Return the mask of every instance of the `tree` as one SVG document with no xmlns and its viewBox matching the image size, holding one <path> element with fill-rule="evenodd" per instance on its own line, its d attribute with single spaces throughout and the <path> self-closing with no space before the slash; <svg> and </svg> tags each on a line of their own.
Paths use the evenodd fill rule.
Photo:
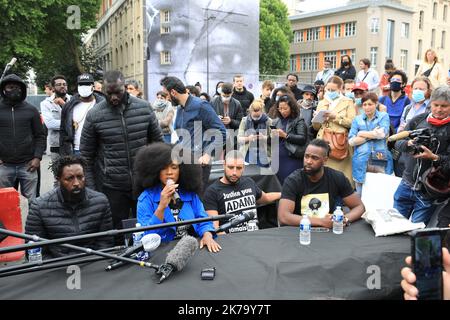
<svg viewBox="0 0 450 320">
<path fill-rule="evenodd" d="M 259 70 L 261 74 L 267 74 L 278 75 L 288 70 L 289 66 L 289 54 L 290 44 L 293 39 L 293 35 L 290 23 L 288 17 L 288 10 L 284 3 L 280 0 L 260 0 L 260 30 L 259 53 Z"/>
<path fill-rule="evenodd" d="M 88 30 L 96 26 L 96 18 L 100 5 L 100 0 L 79 0 L 75 2 L 72 0 L 0 0 L 0 12 L 5 13 L 5 18 L 0 19 L 0 67 L 4 66 L 13 57 L 17 57 L 17 63 L 11 71 L 23 77 L 30 68 L 35 69 L 37 85 L 41 86 L 55 74 L 63 74 L 67 77 L 69 84 L 75 82 L 76 76 L 85 71 L 90 71 L 90 66 L 94 58 L 90 52 L 83 51 L 81 38 Z M 72 23 L 77 19 L 76 10 L 79 10 L 79 25 Z M 75 11 L 68 9 L 72 6 Z"/>
</svg>

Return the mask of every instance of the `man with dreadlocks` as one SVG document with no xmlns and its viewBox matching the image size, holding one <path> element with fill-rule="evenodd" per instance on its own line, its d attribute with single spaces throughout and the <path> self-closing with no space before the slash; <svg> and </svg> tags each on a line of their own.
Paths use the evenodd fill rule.
<svg viewBox="0 0 450 320">
<path fill-rule="evenodd" d="M 85 170 L 86 164 L 84 159 L 78 156 L 71 155 L 58 158 L 52 165 L 52 169 L 55 179 L 59 182 L 59 186 L 31 202 L 25 228 L 26 233 L 49 239 L 59 238 L 112 230 L 112 216 L 108 200 L 104 194 L 85 187 Z M 113 246 L 113 240 L 110 236 L 77 242 L 73 244 L 97 250 Z M 79 253 L 60 246 L 50 246 L 43 248 L 44 258 L 52 258 Z"/>
</svg>

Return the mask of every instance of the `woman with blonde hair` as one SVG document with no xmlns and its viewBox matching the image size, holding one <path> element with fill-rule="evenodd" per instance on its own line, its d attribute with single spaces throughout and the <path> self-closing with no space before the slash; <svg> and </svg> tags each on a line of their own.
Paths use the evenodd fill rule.
<svg viewBox="0 0 450 320">
<path fill-rule="evenodd" d="M 324 122 L 312 122 L 313 129 L 318 130 L 317 138 L 325 140 L 329 143 L 331 150 L 329 158 L 326 165 L 336 170 L 343 172 L 345 176 L 349 179 L 350 183 L 354 184 L 352 176 L 352 157 L 353 151 L 348 142 L 348 135 L 352 122 L 356 115 L 356 110 L 352 99 L 344 96 L 340 93 L 343 87 L 343 80 L 337 76 L 333 76 L 328 81 L 325 87 L 325 92 L 324 99 L 319 102 L 316 113 L 324 110 Z"/>
<path fill-rule="evenodd" d="M 416 77 L 420 76 L 424 76 L 429 78 L 434 88 L 435 88 L 446 83 L 446 73 L 443 66 L 439 62 L 436 52 L 432 49 L 428 49 L 425 53 L 423 61 L 417 70 Z"/>
<path fill-rule="evenodd" d="M 264 101 L 258 98 L 253 101 L 248 110 L 248 115 L 242 118 L 239 128 L 238 136 L 239 150 L 244 156 L 246 162 L 265 167 L 269 166 L 270 162 L 270 127 L 272 124 L 272 120 L 267 115 L 264 110 Z"/>
</svg>

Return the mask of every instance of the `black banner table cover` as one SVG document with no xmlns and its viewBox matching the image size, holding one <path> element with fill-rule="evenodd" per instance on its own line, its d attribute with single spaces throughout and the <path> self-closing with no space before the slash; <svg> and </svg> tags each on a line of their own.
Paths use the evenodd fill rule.
<svg viewBox="0 0 450 320">
<path fill-rule="evenodd" d="M 67 284 L 72 274 L 67 272 L 67 268 L 43 271 L 4 278 L 0 278 L 0 299 L 121 299 L 204 300 L 231 299 L 235 300 L 318 299 L 324 298 L 351 299 L 400 299 L 402 292 L 400 286 L 400 271 L 404 264 L 404 258 L 409 255 L 410 247 L 409 236 L 401 235 L 376 238 L 371 227 L 363 221 L 359 221 L 346 228 L 342 235 L 336 235 L 331 232 L 312 233 L 311 246 L 299 245 L 298 228 L 292 227 L 273 228 L 256 231 L 223 235 L 217 238 L 223 249 L 218 253 L 209 253 L 205 248 L 196 253 L 181 272 L 176 272 L 162 284 L 156 284 L 157 278 L 153 270 L 130 265 L 111 272 L 104 272 L 107 261 L 93 263 L 80 266 L 79 289 L 70 290 Z M 158 264 L 164 263 L 168 251 L 177 243 L 162 244 L 149 261 Z M 216 267 L 216 275 L 214 280 L 210 281 L 201 280 L 200 274 L 202 269 Z"/>
</svg>

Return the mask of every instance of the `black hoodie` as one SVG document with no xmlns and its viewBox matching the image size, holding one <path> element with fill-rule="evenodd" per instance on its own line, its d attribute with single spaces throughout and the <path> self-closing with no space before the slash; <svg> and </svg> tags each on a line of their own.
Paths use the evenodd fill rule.
<svg viewBox="0 0 450 320">
<path fill-rule="evenodd" d="M 254 95 L 244 87 L 242 92 L 238 92 L 235 88 L 233 91 L 232 97 L 238 100 L 241 104 L 243 114 L 246 114 L 247 111 L 254 99 Z"/>
<path fill-rule="evenodd" d="M 10 163 L 15 164 L 27 162 L 35 158 L 41 159 L 45 148 L 45 137 L 44 128 L 38 110 L 33 106 L 25 101 L 27 89 L 23 80 L 14 74 L 12 74 L 5 77 L 0 84 L 0 94 L 2 98 L 0 101 L 0 160 L 5 163 Z M 18 83 L 22 90 L 22 99 L 17 102 L 11 101 L 4 96 L 4 88 L 7 83 Z"/>
</svg>

